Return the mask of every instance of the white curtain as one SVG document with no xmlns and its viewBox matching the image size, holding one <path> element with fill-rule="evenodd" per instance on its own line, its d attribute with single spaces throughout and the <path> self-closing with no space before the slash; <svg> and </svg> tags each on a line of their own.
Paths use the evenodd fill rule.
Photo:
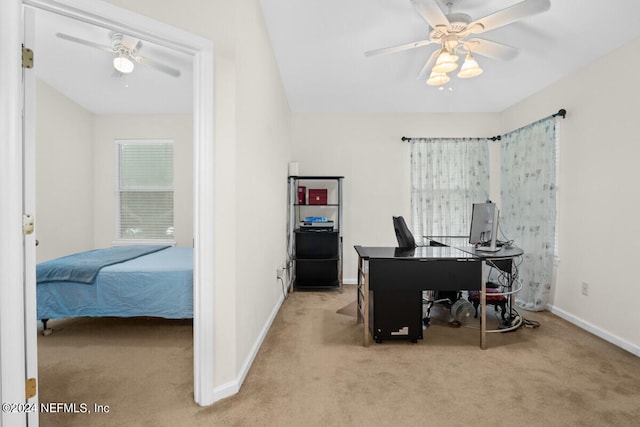
<svg viewBox="0 0 640 427">
<path fill-rule="evenodd" d="M 468 236 L 469 232 L 472 204 L 486 201 L 489 193 L 489 162 L 488 145 L 487 140 L 460 138 L 411 138 L 411 184 L 412 230 L 418 243 L 421 236 Z"/>
<path fill-rule="evenodd" d="M 516 296 L 517 305 L 528 310 L 545 310 L 548 302 L 551 285 L 554 258 L 556 203 L 556 150 L 555 146 L 556 118 L 547 118 L 512 132 L 503 137 L 501 145 L 501 197 L 502 201 L 501 220 L 501 229 L 507 239 L 514 240 L 514 244 L 524 250 L 524 258 L 519 268 L 519 276 L 524 288 Z"/>
</svg>

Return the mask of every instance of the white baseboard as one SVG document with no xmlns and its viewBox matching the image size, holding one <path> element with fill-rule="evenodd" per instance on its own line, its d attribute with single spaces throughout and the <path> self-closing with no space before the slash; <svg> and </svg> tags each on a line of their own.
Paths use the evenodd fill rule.
<svg viewBox="0 0 640 427">
<path fill-rule="evenodd" d="M 548 308 L 550 312 L 591 333 L 625 350 L 639 357 L 640 357 L 640 347 L 610 333 L 588 322 L 550 304 Z"/>
<path fill-rule="evenodd" d="M 353 278 L 346 278 L 348 279 L 343 279 L 342 283 L 346 285 L 357 285 L 357 279 Z"/>
<path fill-rule="evenodd" d="M 214 390 L 214 403 L 220 400 L 238 393 L 263 342 L 284 300 L 284 296 L 281 295 L 265 324 L 244 363 L 235 380 L 229 382 L 216 387 Z"/>
<path fill-rule="evenodd" d="M 215 403 L 223 399 L 234 395 L 238 393 L 240 386 L 236 379 L 233 381 L 229 382 L 220 386 L 215 387 L 213 394 L 213 401 L 207 404 L 207 406 Z"/>
</svg>

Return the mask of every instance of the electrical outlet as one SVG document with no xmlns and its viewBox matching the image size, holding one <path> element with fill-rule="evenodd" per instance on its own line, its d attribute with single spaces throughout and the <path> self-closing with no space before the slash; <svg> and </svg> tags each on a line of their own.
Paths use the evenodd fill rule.
<svg viewBox="0 0 640 427">
<path fill-rule="evenodd" d="M 582 295 L 588 296 L 589 294 L 589 284 L 586 282 L 582 282 Z"/>
<path fill-rule="evenodd" d="M 282 267 L 278 267 L 276 271 L 277 275 L 277 279 L 283 278 L 282 277 L 284 270 Z"/>
</svg>

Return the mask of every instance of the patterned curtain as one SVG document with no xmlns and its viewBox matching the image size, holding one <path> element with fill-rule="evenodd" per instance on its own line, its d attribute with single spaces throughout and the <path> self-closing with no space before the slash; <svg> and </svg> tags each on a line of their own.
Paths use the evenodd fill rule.
<svg viewBox="0 0 640 427">
<path fill-rule="evenodd" d="M 486 202 L 489 192 L 489 163 L 488 144 L 486 140 L 458 138 L 438 138 L 434 139 L 415 138 L 411 139 L 411 184 L 412 230 L 418 243 L 421 236 L 469 236 L 472 203 Z"/>
<path fill-rule="evenodd" d="M 551 285 L 554 257 L 556 201 L 556 147 L 556 119 L 551 117 L 512 132 L 503 137 L 501 145 L 501 198 L 502 202 L 501 219 L 501 229 L 507 239 L 514 240 L 514 244 L 524 250 L 524 259 L 519 268 L 519 276 L 524 288 L 516 296 L 516 301 L 519 306 L 528 310 L 545 310 L 548 302 Z"/>
</svg>

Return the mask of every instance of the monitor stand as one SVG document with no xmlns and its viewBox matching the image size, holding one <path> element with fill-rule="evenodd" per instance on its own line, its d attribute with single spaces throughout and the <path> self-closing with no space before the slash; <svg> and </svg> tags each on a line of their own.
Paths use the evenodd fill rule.
<svg viewBox="0 0 640 427">
<path fill-rule="evenodd" d="M 495 242 L 490 246 L 479 246 L 475 248 L 477 250 L 475 251 L 484 252 L 498 252 L 501 248 L 496 246 Z"/>
<path fill-rule="evenodd" d="M 499 212 L 496 207 L 493 212 L 493 219 L 492 224 L 490 246 L 480 246 L 476 248 L 477 251 L 484 252 L 497 252 L 501 249 L 497 245 L 497 238 L 499 227 L 498 223 L 499 221 Z"/>
</svg>

